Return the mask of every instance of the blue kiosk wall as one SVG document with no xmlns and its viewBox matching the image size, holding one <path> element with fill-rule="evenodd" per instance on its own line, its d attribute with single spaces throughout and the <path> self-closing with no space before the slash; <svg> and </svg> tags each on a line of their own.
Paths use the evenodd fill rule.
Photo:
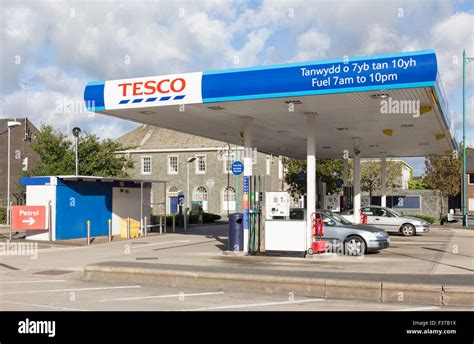
<svg viewBox="0 0 474 344">
<path fill-rule="evenodd" d="M 69 181 L 57 185 L 56 192 L 56 240 L 60 240 L 87 237 L 87 232 L 86 221 L 90 219 L 91 225 L 91 236 L 106 236 L 108 233 L 108 220 L 112 218 L 112 183 L 90 182 L 85 183 Z"/>
</svg>

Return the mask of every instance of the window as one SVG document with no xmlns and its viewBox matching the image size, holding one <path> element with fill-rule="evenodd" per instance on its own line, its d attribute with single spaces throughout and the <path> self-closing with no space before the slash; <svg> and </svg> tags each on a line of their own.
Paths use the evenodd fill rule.
<svg viewBox="0 0 474 344">
<path fill-rule="evenodd" d="M 178 174 L 178 156 L 168 156 L 168 174 Z"/>
<path fill-rule="evenodd" d="M 198 186 L 194 191 L 193 200 L 194 201 L 200 202 L 207 201 L 207 190 L 206 188 L 202 186 Z"/>
<path fill-rule="evenodd" d="M 468 211 L 474 211 L 474 198 L 469 198 L 468 201 Z"/>
<path fill-rule="evenodd" d="M 235 190 L 232 186 L 228 186 L 224 191 L 224 201 L 234 202 L 235 200 Z"/>
<path fill-rule="evenodd" d="M 178 187 L 177 187 L 173 185 L 168 188 L 168 193 L 174 194 L 172 193 L 178 193 L 179 191 Z"/>
<path fill-rule="evenodd" d="M 232 168 L 232 164 L 236 161 L 235 157 L 235 153 L 230 153 L 223 156 L 224 166 L 224 173 L 231 173 Z"/>
<path fill-rule="evenodd" d="M 151 156 L 142 156 L 141 159 L 141 174 L 143 175 L 147 175 L 151 174 L 152 168 L 152 160 Z"/>
<path fill-rule="evenodd" d="M 474 173 L 469 173 L 468 176 L 468 184 L 474 184 Z"/>
<path fill-rule="evenodd" d="M 205 174 L 206 172 L 206 156 L 204 155 L 198 155 L 197 154 L 195 164 L 196 162 L 196 174 Z"/>
<path fill-rule="evenodd" d="M 227 186 L 223 191 L 223 196 L 222 201 L 223 199 L 222 209 L 225 211 L 235 211 L 236 205 L 235 198 L 236 200 L 236 194 L 235 190 L 236 189 L 231 186 Z"/>
</svg>

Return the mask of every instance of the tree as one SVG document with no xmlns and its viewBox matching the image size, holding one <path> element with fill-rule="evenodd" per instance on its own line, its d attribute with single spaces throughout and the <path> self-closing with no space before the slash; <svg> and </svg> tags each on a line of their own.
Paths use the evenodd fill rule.
<svg viewBox="0 0 474 344">
<path fill-rule="evenodd" d="M 51 125 L 43 125 L 33 139 L 31 145 L 32 149 L 39 155 L 40 159 L 35 166 L 32 172 L 32 175 L 40 176 L 57 175 L 67 175 L 74 174 L 75 170 L 75 165 L 74 154 L 71 141 L 69 141 L 65 135 L 58 131 L 54 131 Z"/>
<path fill-rule="evenodd" d="M 117 155 L 116 152 L 125 149 L 122 145 L 117 142 L 107 139 L 100 141 L 96 135 L 86 134 L 85 137 L 80 139 L 79 148 L 79 174 L 82 175 L 105 176 L 111 176 L 124 177 L 128 176 L 127 169 L 132 168 L 133 166 L 133 161 L 124 155 Z"/>
<path fill-rule="evenodd" d="M 428 186 L 424 180 L 424 178 L 417 180 L 410 180 L 409 183 L 409 189 L 412 190 L 423 190 L 428 189 Z"/>
<path fill-rule="evenodd" d="M 306 168 L 307 164 L 306 160 L 295 159 L 291 158 L 285 158 L 284 162 L 286 170 L 285 181 L 289 188 L 289 192 L 294 196 L 306 195 Z M 331 194 L 337 190 L 336 181 L 342 174 L 343 168 L 343 159 L 323 159 L 316 162 L 316 177 L 318 181 L 326 182 L 326 191 Z"/>
<path fill-rule="evenodd" d="M 368 160 L 361 163 L 361 190 L 369 193 L 370 200 L 372 196 L 374 190 L 381 190 L 381 162 L 379 161 Z M 402 170 L 402 166 L 399 162 L 391 161 L 387 161 L 387 178 L 386 185 L 387 189 L 396 188 L 399 184 L 398 182 L 401 175 Z"/>
<path fill-rule="evenodd" d="M 424 179 L 425 182 L 429 188 L 433 189 L 434 193 L 438 193 L 440 197 L 440 217 L 442 217 L 444 213 L 444 197 L 449 196 L 454 196 L 459 194 L 461 186 L 462 170 L 462 157 L 458 159 L 453 159 L 448 156 L 432 156 L 425 159 L 425 171 L 426 175 Z"/>
<path fill-rule="evenodd" d="M 128 176 L 127 169 L 133 168 L 133 161 L 125 156 L 116 154 L 117 151 L 126 149 L 120 144 L 109 139 L 101 141 L 96 135 L 86 134 L 80 138 L 78 155 L 79 161 L 79 175 L 93 176 L 124 177 Z M 75 174 L 75 154 L 73 142 L 68 139 L 68 137 L 59 131 L 54 131 L 51 125 L 43 125 L 38 133 L 32 141 L 32 148 L 39 154 L 40 158 L 31 175 L 70 175 Z"/>
</svg>

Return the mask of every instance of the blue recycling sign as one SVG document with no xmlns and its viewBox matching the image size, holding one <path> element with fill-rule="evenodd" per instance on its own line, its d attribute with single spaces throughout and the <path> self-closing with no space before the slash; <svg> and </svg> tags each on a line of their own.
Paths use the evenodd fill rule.
<svg viewBox="0 0 474 344">
<path fill-rule="evenodd" d="M 244 169 L 244 165 L 240 161 L 236 161 L 232 163 L 231 170 L 234 175 L 239 175 L 243 173 Z"/>
</svg>

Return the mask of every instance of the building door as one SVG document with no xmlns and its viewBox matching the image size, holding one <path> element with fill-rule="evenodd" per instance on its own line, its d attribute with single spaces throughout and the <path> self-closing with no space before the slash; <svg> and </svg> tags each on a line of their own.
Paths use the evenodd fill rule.
<svg viewBox="0 0 474 344">
<path fill-rule="evenodd" d="M 169 199 L 170 209 L 170 213 L 172 214 L 176 214 L 178 211 L 178 196 L 170 196 Z"/>
</svg>

